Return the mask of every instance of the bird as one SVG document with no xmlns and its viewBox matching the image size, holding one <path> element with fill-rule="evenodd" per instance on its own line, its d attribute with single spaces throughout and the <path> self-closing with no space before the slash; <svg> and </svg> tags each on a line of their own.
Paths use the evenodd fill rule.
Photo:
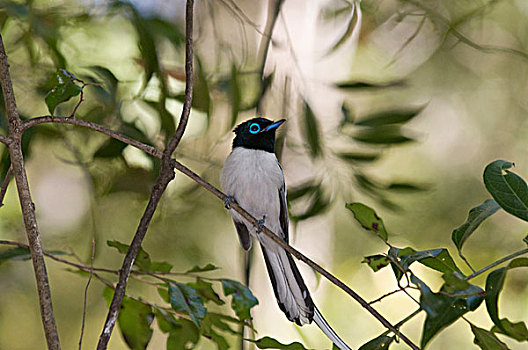
<svg viewBox="0 0 528 350">
<path fill-rule="evenodd" d="M 252 248 L 252 237 L 255 237 L 260 244 L 265 263 L 278 305 L 289 320 L 301 326 L 314 321 L 333 343 L 341 350 L 350 349 L 331 327 L 314 304 L 309 291 L 292 256 L 270 238 L 261 232 L 264 225 L 287 243 L 289 238 L 289 222 L 286 199 L 287 192 L 282 168 L 274 152 L 276 131 L 286 120 L 273 121 L 262 117 L 255 117 L 240 124 L 233 129 L 235 136 L 232 145 L 232 150 L 225 162 L 220 177 L 222 188 L 226 194 L 225 206 L 230 211 L 242 248 L 247 251 Z M 230 207 L 231 202 L 236 203 L 258 220 L 250 223 Z"/>
</svg>

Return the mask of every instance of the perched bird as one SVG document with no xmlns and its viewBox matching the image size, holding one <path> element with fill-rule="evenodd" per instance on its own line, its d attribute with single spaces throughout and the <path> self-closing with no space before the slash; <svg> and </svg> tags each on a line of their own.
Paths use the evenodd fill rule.
<svg viewBox="0 0 528 350">
<path fill-rule="evenodd" d="M 264 118 L 254 118 L 240 124 L 234 129 L 235 137 L 233 142 L 232 151 L 226 160 L 221 175 L 221 185 L 228 197 L 225 204 L 228 209 L 231 201 L 236 202 L 258 220 L 255 224 L 246 220 L 232 209 L 231 214 L 236 228 L 241 246 L 248 251 L 252 245 L 252 236 L 259 240 L 276 299 L 279 306 L 289 320 L 299 325 L 308 324 L 313 320 L 330 339 L 342 350 L 350 349 L 332 329 L 315 306 L 313 301 L 300 273 L 291 255 L 265 235 L 260 232 L 264 224 L 288 243 L 288 229 L 289 223 L 286 200 L 286 188 L 282 168 L 274 153 L 275 135 L 277 128 L 284 123 L 284 119 L 274 122 Z"/>
</svg>

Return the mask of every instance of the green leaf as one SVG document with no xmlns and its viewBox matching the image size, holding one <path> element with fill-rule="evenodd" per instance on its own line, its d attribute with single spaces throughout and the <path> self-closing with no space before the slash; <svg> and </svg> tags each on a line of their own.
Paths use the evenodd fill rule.
<svg viewBox="0 0 528 350">
<path fill-rule="evenodd" d="M 475 337 L 473 342 L 482 349 L 485 350 L 505 350 L 509 349 L 506 344 L 502 342 L 491 332 L 481 328 L 475 326 L 471 323 L 471 329 Z"/>
<path fill-rule="evenodd" d="M 375 232 L 375 233 L 386 242 L 388 238 L 388 234 L 382 220 L 376 213 L 373 209 L 361 203 L 347 203 L 346 208 L 353 212 L 354 217 L 360 224 L 366 230 Z"/>
<path fill-rule="evenodd" d="M 219 268 L 212 264 L 208 263 L 208 264 L 202 267 L 200 267 L 197 265 L 196 265 L 190 269 L 185 272 L 186 274 L 189 273 L 193 273 L 206 272 L 215 270 L 219 269 Z"/>
<path fill-rule="evenodd" d="M 498 204 L 492 199 L 488 199 L 478 206 L 471 209 L 466 220 L 462 225 L 455 229 L 452 233 L 452 240 L 457 248 L 459 252 L 460 252 L 464 243 L 469 237 L 478 227 L 484 220 L 496 212 L 500 208 Z"/>
<path fill-rule="evenodd" d="M 154 331 L 149 327 L 154 319 L 154 314 L 150 306 L 125 296 L 122 302 L 118 317 L 118 324 L 125 341 L 130 348 L 135 350 L 146 349 Z"/>
<path fill-rule="evenodd" d="M 256 298 L 251 292 L 249 288 L 236 281 L 228 279 L 220 279 L 223 287 L 223 291 L 226 296 L 232 295 L 232 299 L 231 306 L 240 320 L 251 319 L 250 313 L 250 309 L 258 304 L 258 300 Z"/>
<path fill-rule="evenodd" d="M 528 267 L 528 258 L 518 258 L 511 261 L 507 266 L 494 270 L 487 276 L 485 289 L 486 291 L 486 298 L 485 296 L 486 307 L 491 319 L 498 328 L 503 332 L 507 334 L 507 330 L 500 319 L 498 313 L 498 301 L 499 295 L 502 290 L 508 270 L 519 267 Z"/>
<path fill-rule="evenodd" d="M 120 157 L 127 144 L 124 143 L 114 138 L 110 138 L 104 142 L 95 153 L 93 158 L 111 158 Z"/>
<path fill-rule="evenodd" d="M 56 78 L 56 83 L 54 87 L 48 93 L 45 98 L 45 101 L 49 111 L 52 116 L 54 115 L 55 108 L 60 104 L 67 101 L 72 98 L 80 94 L 83 88 L 75 83 L 77 79 L 73 74 L 61 68 L 57 73 Z"/>
<path fill-rule="evenodd" d="M 255 344 L 259 349 L 275 349 L 296 350 L 307 350 L 302 344 L 298 342 L 294 342 L 289 344 L 285 344 L 281 343 L 273 338 L 267 336 L 257 340 L 247 339 L 246 340 L 251 342 Z"/>
<path fill-rule="evenodd" d="M 174 316 L 165 310 L 161 308 L 155 307 L 154 309 L 154 313 L 156 318 L 159 329 L 164 333 L 168 333 L 181 326 Z"/>
<path fill-rule="evenodd" d="M 383 125 L 385 126 L 368 127 L 364 127 L 354 133 L 351 137 L 356 140 L 364 143 L 375 144 L 398 144 L 407 142 L 414 141 L 413 139 L 403 134 L 399 125 Z"/>
<path fill-rule="evenodd" d="M 465 290 L 460 290 L 448 295 L 442 294 L 446 292 L 442 288 L 440 293 L 433 293 L 427 285 L 412 275 L 410 280 L 419 287 L 421 293 L 420 300 L 420 306 L 426 311 L 427 315 L 422 331 L 421 348 L 425 348 L 428 342 L 440 331 L 454 322 L 466 313 L 470 311 L 474 311 L 482 303 L 484 291 L 479 286 L 471 285 Z"/>
<path fill-rule="evenodd" d="M 387 190 L 403 192 L 417 192 L 424 191 L 428 189 L 428 186 L 424 185 L 419 185 L 411 183 L 405 182 L 394 182 L 385 187 Z"/>
<path fill-rule="evenodd" d="M 172 269 L 172 265 L 168 263 L 164 262 L 152 262 L 149 254 L 141 247 L 134 262 L 134 266 L 136 266 L 139 270 L 149 272 L 156 272 L 167 273 Z M 129 246 L 116 240 L 110 241 L 108 239 L 107 244 L 108 246 L 116 248 L 121 254 L 125 254 L 128 252 Z"/>
<path fill-rule="evenodd" d="M 348 81 L 337 83 L 335 87 L 346 90 L 357 90 L 378 89 L 396 87 L 401 87 L 406 86 L 406 81 L 401 80 L 395 81 L 383 83 L 370 82 L 364 81 Z"/>
<path fill-rule="evenodd" d="M 181 318 L 177 320 L 179 327 L 176 328 L 170 331 L 169 336 L 167 339 L 167 350 L 176 350 L 193 349 L 198 342 L 200 338 L 200 332 L 194 323 L 185 319 Z"/>
<path fill-rule="evenodd" d="M 194 288 L 198 293 L 202 300 L 208 300 L 212 301 L 218 305 L 222 305 L 226 303 L 222 300 L 221 300 L 218 294 L 214 291 L 212 283 L 207 282 L 198 277 L 195 283 L 189 283 L 188 285 Z"/>
<path fill-rule="evenodd" d="M 523 341 L 528 341 L 528 331 L 527 327 L 525 323 L 521 321 L 521 322 L 514 323 L 505 318 L 499 320 L 502 327 L 500 328 L 494 325 L 491 330 L 493 332 L 500 333 L 508 336 L 520 342 Z"/>
<path fill-rule="evenodd" d="M 424 265 L 435 270 L 445 273 L 456 273 L 460 276 L 464 276 L 462 272 L 458 267 L 450 255 L 447 249 L 443 248 L 431 249 L 432 250 L 417 251 L 412 248 L 408 247 L 403 249 L 395 248 L 389 248 L 389 255 L 394 258 L 399 258 L 401 265 L 406 271 L 412 263 L 419 262 Z M 398 267 L 393 265 L 393 269 L 397 279 L 399 280 L 404 275 Z"/>
<path fill-rule="evenodd" d="M 381 126 L 391 124 L 401 124 L 406 122 L 410 120 L 415 117 L 422 112 L 425 106 L 420 106 L 420 107 L 411 109 L 397 110 L 393 110 L 385 111 L 373 114 L 366 116 L 355 122 L 356 125 L 365 126 L 372 126 L 370 127 Z"/>
<path fill-rule="evenodd" d="M 187 312 L 194 323 L 197 327 L 201 328 L 201 320 L 205 317 L 206 309 L 195 288 L 188 285 L 172 281 L 169 281 L 169 294 L 171 307 L 176 311 L 180 311 Z"/>
<path fill-rule="evenodd" d="M 461 276 L 457 273 L 452 271 L 447 271 L 449 272 L 444 273 L 442 277 L 445 281 L 444 288 L 447 293 L 453 293 L 457 291 L 458 290 L 465 290 L 470 287 L 470 283 L 468 282 Z"/>
<path fill-rule="evenodd" d="M 359 349 L 360 350 L 388 350 L 390 345 L 394 340 L 394 337 L 390 337 L 385 335 L 381 335 L 377 337 L 362 345 Z"/>
<path fill-rule="evenodd" d="M 11 248 L 1 251 L 0 252 L 0 264 L 9 260 L 27 260 L 31 259 L 31 254 L 28 248 L 18 247 L 14 247 L 16 248 Z"/>
<path fill-rule="evenodd" d="M 338 153 L 337 156 L 342 159 L 346 161 L 353 162 L 369 162 L 377 160 L 381 155 L 380 153 L 368 152 L 369 153 L 351 152 L 345 152 L 343 153 Z"/>
<path fill-rule="evenodd" d="M 390 261 L 386 256 L 378 254 L 379 255 L 375 255 L 364 257 L 364 258 L 361 262 L 361 263 L 365 263 L 375 272 L 376 272 L 389 265 Z"/>
<path fill-rule="evenodd" d="M 310 193 L 309 204 L 307 208 L 301 213 L 292 214 L 290 218 L 293 222 L 297 222 L 313 217 L 322 213 L 327 209 L 332 199 L 322 191 L 324 190 L 319 186 L 315 187 L 313 192 Z"/>
<path fill-rule="evenodd" d="M 522 178 L 508 170 L 514 166 L 513 163 L 502 160 L 498 160 L 491 163 L 485 168 L 483 176 L 486 188 L 500 206 L 509 213 L 523 220 L 528 221 L 528 189 L 526 183 Z"/>
<path fill-rule="evenodd" d="M 231 77 L 229 86 L 230 96 L 231 120 L 231 128 L 235 126 L 241 106 L 241 94 L 237 67 L 233 64 L 231 68 Z"/>
<path fill-rule="evenodd" d="M 304 127 L 302 128 L 303 136 L 309 147 L 310 153 L 313 158 L 319 156 L 321 152 L 320 133 L 319 129 L 319 125 L 316 117 L 312 110 L 306 101 L 304 101 L 304 106 L 305 110 L 304 117 Z"/>
</svg>

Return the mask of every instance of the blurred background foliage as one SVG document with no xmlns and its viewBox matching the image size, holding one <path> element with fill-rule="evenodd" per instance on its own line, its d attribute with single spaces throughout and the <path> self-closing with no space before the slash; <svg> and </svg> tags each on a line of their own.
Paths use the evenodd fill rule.
<svg viewBox="0 0 528 350">
<path fill-rule="evenodd" d="M 468 210 L 487 198 L 481 179 L 483 167 L 496 157 L 515 161 L 519 175 L 528 175 L 528 162 L 526 158 L 528 91 L 528 3 L 523 0 L 436 1 L 432 0 L 362 0 L 362 32 L 353 31 L 355 21 L 349 1 L 281 1 L 212 0 L 195 2 L 195 76 L 193 105 L 189 125 L 175 157 L 217 186 L 220 169 L 229 151 L 233 125 L 258 114 L 274 119 L 285 118 L 289 121 L 279 137 L 277 152 L 285 170 L 293 229 L 292 244 L 330 270 L 367 299 L 374 299 L 394 287 L 390 272 L 373 273 L 359 261 L 385 247 L 361 230 L 344 207 L 344 202 L 363 201 L 382 215 L 395 244 L 423 249 L 443 246 L 456 253 L 450 241 L 451 231 L 465 220 Z M 53 86 L 58 68 L 66 69 L 85 82 L 100 83 L 87 87 L 76 117 L 99 123 L 161 149 L 177 123 L 182 107 L 184 84 L 184 2 L 171 0 L 141 1 L 5 1 L 0 1 L 0 27 L 8 55 L 20 115 L 27 118 L 49 114 L 44 98 Z M 89 264 L 92 238 L 96 239 L 95 266 L 120 267 L 121 254 L 104 243 L 108 240 L 131 241 L 159 166 L 158 160 L 119 142 L 85 129 L 67 125 L 40 125 L 25 134 L 25 152 L 30 182 L 46 249 L 72 251 L 82 261 Z M 243 258 L 230 219 L 220 202 L 179 173 L 165 194 L 143 246 L 158 261 L 169 261 L 177 272 L 208 263 L 222 267 L 212 275 L 243 280 Z M 45 347 L 30 263 L 7 262 L 0 267 L 0 349 L 37 349 Z M 342 336 L 355 348 L 382 332 L 382 327 L 355 303 L 303 266 L 302 271 L 319 307 Z M 259 336 L 270 335 L 286 343 L 298 339 L 317 349 L 328 345 L 314 326 L 299 328 L 289 323 L 276 306 L 260 256 L 254 263 L 250 287 L 261 303 L 252 312 Z M 58 325 L 64 349 L 75 347 L 79 338 L 85 277 L 68 272 L 62 264 L 48 262 Z M 465 253 L 478 268 L 518 248 L 527 228 L 520 222 L 500 213 L 483 225 L 480 232 L 466 244 Z M 500 308 L 513 319 L 528 319 L 526 273 L 511 271 Z M 106 311 L 102 284 L 94 282 L 89 291 L 85 348 L 94 348 Z M 13 183 L 0 210 L 0 238 L 26 241 Z M 431 342 L 430 349 L 473 347 L 469 327 L 459 321 Z M 401 295 L 376 305 L 394 323 L 415 309 L 412 301 Z M 131 279 L 127 294 L 149 300 L 161 300 L 156 290 Z M 54 115 L 69 117 L 78 99 L 57 106 Z M 411 337 L 418 337 L 423 319 L 418 317 L 404 329 Z M 164 348 L 167 335 L 155 330 L 150 348 Z M 467 316 L 489 330 L 491 322 L 482 311 Z M 127 348 L 121 334 L 115 332 L 109 348 Z M 9 167 L 8 152 L 2 145 L 1 179 Z M 432 286 L 442 284 L 436 275 L 423 277 Z M 6 134 L 6 117 L 0 116 L 1 133 Z M 213 345 L 204 338 L 198 348 L 210 349 Z M 506 340 L 512 349 L 521 349 L 520 344 Z M 234 345 L 236 337 L 226 337 Z"/>
</svg>

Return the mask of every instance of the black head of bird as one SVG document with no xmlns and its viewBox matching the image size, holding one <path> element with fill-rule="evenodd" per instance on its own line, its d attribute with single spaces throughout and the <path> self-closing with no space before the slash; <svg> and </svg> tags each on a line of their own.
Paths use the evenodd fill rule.
<svg viewBox="0 0 528 350">
<path fill-rule="evenodd" d="M 275 135 L 277 128 L 285 122 L 285 118 L 274 122 L 265 118 L 257 117 L 259 118 L 254 118 L 238 125 L 234 130 L 236 135 L 233 142 L 233 148 L 242 147 L 249 149 L 263 150 L 264 151 L 273 153 L 274 151 Z"/>
</svg>

